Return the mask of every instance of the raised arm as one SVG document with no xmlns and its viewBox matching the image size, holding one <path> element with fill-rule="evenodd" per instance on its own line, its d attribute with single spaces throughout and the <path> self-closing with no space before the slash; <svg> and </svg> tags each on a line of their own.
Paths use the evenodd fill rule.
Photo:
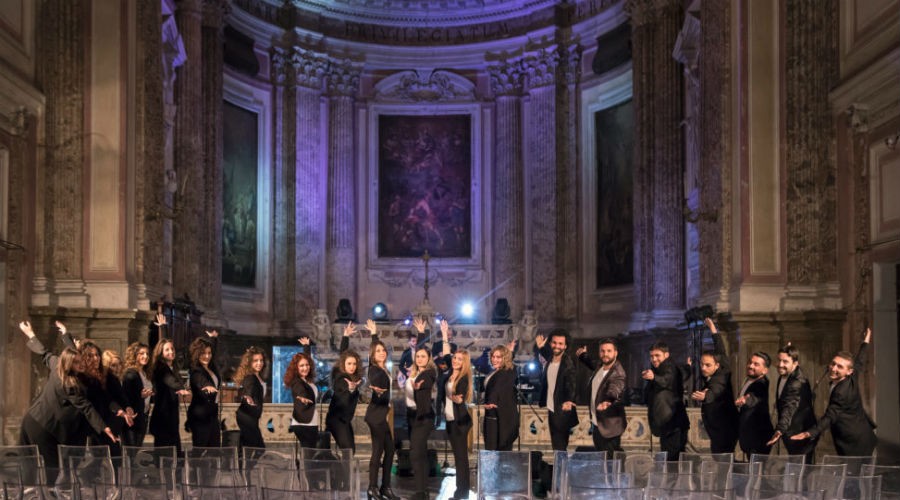
<svg viewBox="0 0 900 500">
<path fill-rule="evenodd" d="M 868 347 L 870 343 L 872 334 L 870 328 L 867 328 L 863 340 L 855 357 L 854 362 L 854 370 L 852 375 L 857 375 L 857 374 L 865 371 L 868 355 Z"/>
<path fill-rule="evenodd" d="M 590 357 L 587 353 L 587 346 L 581 346 L 576 351 L 576 355 L 578 359 L 581 363 L 592 371 L 592 372 L 596 370 L 599 364 Z"/>
</svg>

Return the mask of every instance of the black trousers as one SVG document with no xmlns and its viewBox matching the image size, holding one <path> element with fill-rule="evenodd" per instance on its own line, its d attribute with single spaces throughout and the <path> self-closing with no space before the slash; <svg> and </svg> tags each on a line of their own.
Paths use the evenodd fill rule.
<svg viewBox="0 0 900 500">
<path fill-rule="evenodd" d="M 352 426 L 350 423 L 345 423 L 334 420 L 327 425 L 329 431 L 332 435 L 339 449 L 351 449 L 355 452 L 355 438 Z"/>
<path fill-rule="evenodd" d="M 413 421 L 412 426 L 412 433 L 410 439 L 410 459 L 413 465 L 415 489 L 416 493 L 422 493 L 426 492 L 426 483 L 428 476 L 428 470 L 427 441 L 434 427 L 433 418 L 427 418 Z"/>
<path fill-rule="evenodd" d="M 548 424 L 551 440 L 551 446 L 553 450 L 566 451 L 568 446 L 570 434 L 570 429 L 568 426 L 568 417 L 561 412 L 556 412 L 548 411 Z"/>
<path fill-rule="evenodd" d="M 240 447 L 247 447 L 264 448 L 265 444 L 259 426 L 259 420 L 240 410 L 236 412 L 236 419 L 240 432 Z"/>
<path fill-rule="evenodd" d="M 603 437 L 596 426 L 592 426 L 592 438 L 594 446 L 597 452 L 606 451 L 608 459 L 612 459 L 615 451 L 623 451 L 621 444 L 621 435 L 608 438 Z"/>
<path fill-rule="evenodd" d="M 297 438 L 302 448 L 315 448 L 318 440 L 318 426 L 314 425 L 295 425 L 290 428 Z"/>
<path fill-rule="evenodd" d="M 380 466 L 382 470 L 382 477 L 381 488 L 389 488 L 394 452 L 394 444 L 389 423 L 385 420 L 374 424 L 368 423 L 372 441 L 372 452 L 369 467 L 369 486 L 378 486 L 378 471 Z"/>
<path fill-rule="evenodd" d="M 665 434 L 659 436 L 660 446 L 662 450 L 667 452 L 667 461 L 678 461 L 679 459 L 680 453 L 684 451 L 687 440 L 687 429 L 676 428 Z"/>
<path fill-rule="evenodd" d="M 142 446 L 147 432 L 148 417 L 146 414 L 140 415 L 140 414 L 135 417 L 133 426 L 129 427 L 126 426 L 121 437 L 123 446 Z"/>
<path fill-rule="evenodd" d="M 460 425 L 455 421 L 446 421 L 446 428 L 448 437 L 454 457 L 454 462 L 456 470 L 456 493 L 453 498 L 460 497 L 464 492 L 467 499 L 470 487 L 470 471 L 468 455 L 468 435 L 471 428 L 471 424 L 465 425 Z"/>
<path fill-rule="evenodd" d="M 789 454 L 794 455 L 802 454 L 806 456 L 806 464 L 814 464 L 815 449 L 817 442 L 817 440 L 792 441 L 787 435 L 782 436 L 782 441 Z"/>
<path fill-rule="evenodd" d="M 483 429 L 485 449 L 495 451 L 512 451 L 513 446 L 513 442 L 505 443 L 500 443 L 500 427 L 501 425 L 499 419 L 495 417 L 485 417 L 483 421 Z"/>
<path fill-rule="evenodd" d="M 46 468 L 59 469 L 59 464 L 58 445 L 60 444 L 56 438 L 44 429 L 42 425 L 29 415 L 26 414 L 22 420 L 19 443 L 21 445 L 37 445 L 39 453 L 43 457 L 44 463 Z"/>
<path fill-rule="evenodd" d="M 210 420 L 200 421 L 192 421 L 190 426 L 192 437 L 192 443 L 194 447 L 221 447 L 221 429 L 217 417 Z"/>
</svg>

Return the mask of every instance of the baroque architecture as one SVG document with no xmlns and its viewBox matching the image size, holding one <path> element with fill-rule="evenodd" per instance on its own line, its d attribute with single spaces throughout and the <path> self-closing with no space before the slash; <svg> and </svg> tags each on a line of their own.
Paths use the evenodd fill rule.
<svg viewBox="0 0 900 500">
<path fill-rule="evenodd" d="M 215 328 L 240 341 L 289 346 L 300 333 L 311 334 L 324 347 L 339 333 L 337 306 L 345 298 L 363 322 L 376 302 L 386 306 L 397 347 L 405 341 L 401 321 L 414 311 L 482 325 L 469 348 L 515 336 L 528 350 L 536 332 L 563 326 L 582 344 L 618 336 L 633 388 L 652 341 L 666 338 L 679 358 L 695 349 L 685 312 L 711 304 L 729 340 L 731 363 L 739 367 L 758 349 L 774 354 L 788 340 L 800 348 L 806 373 L 821 374 L 835 350 L 854 350 L 867 326 L 874 329 L 874 361 L 862 377 L 867 407 L 879 425 L 881 453 L 897 453 L 900 433 L 898 280 L 900 276 L 900 6 L 895 0 L 494 0 L 443 2 L 432 0 L 35 0 L 0 4 L 0 394 L 3 443 L 14 441 L 19 420 L 47 374 L 33 360 L 16 325 L 29 317 L 46 340 L 55 319 L 104 347 L 122 351 L 130 342 L 152 338 L 149 326 L 158 302 L 203 312 L 192 328 Z M 499 298 L 509 304 L 511 326 L 489 329 Z M 474 304 L 474 318 L 460 316 L 462 302 Z M 824 383 L 816 405 L 828 400 Z"/>
</svg>

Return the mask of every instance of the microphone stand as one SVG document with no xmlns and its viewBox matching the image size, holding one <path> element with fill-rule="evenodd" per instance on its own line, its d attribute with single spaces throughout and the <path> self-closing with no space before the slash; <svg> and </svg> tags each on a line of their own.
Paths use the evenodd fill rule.
<svg viewBox="0 0 900 500">
<path fill-rule="evenodd" d="M 531 411 L 537 420 L 543 425 L 544 421 L 540 416 L 531 402 L 527 400 L 521 392 L 519 388 L 518 379 L 514 386 L 517 396 L 517 400 L 520 404 L 524 402 Z M 521 451 L 521 428 L 520 430 L 519 436 L 517 439 L 517 451 Z"/>
</svg>

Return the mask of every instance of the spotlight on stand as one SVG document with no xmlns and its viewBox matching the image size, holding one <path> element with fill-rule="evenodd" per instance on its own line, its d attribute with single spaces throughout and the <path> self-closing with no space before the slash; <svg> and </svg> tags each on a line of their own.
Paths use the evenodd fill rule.
<svg viewBox="0 0 900 500">
<path fill-rule="evenodd" d="M 475 306 L 470 302 L 464 302 L 460 307 L 460 314 L 459 323 L 475 323 Z"/>
<path fill-rule="evenodd" d="M 441 321 L 445 319 L 443 315 L 440 313 L 439 313 L 435 315 L 435 324 L 439 325 L 441 322 Z"/>
<path fill-rule="evenodd" d="M 511 313 L 509 304 L 507 298 L 498 298 L 492 312 L 492 318 L 491 323 L 495 325 L 502 324 L 511 324 L 510 315 Z"/>
<path fill-rule="evenodd" d="M 713 307 L 710 305 L 701 305 L 687 310 L 684 314 L 685 321 L 687 322 L 688 327 L 701 325 L 704 323 L 705 319 L 713 317 L 715 314 Z"/>
<path fill-rule="evenodd" d="M 388 321 L 388 311 L 387 306 L 383 303 L 380 302 L 375 304 L 372 308 L 372 319 L 376 321 Z"/>
<path fill-rule="evenodd" d="M 354 313 L 350 300 L 346 298 L 341 298 L 338 303 L 336 311 L 336 318 L 335 323 L 347 323 L 351 321 L 356 321 Z"/>
</svg>

